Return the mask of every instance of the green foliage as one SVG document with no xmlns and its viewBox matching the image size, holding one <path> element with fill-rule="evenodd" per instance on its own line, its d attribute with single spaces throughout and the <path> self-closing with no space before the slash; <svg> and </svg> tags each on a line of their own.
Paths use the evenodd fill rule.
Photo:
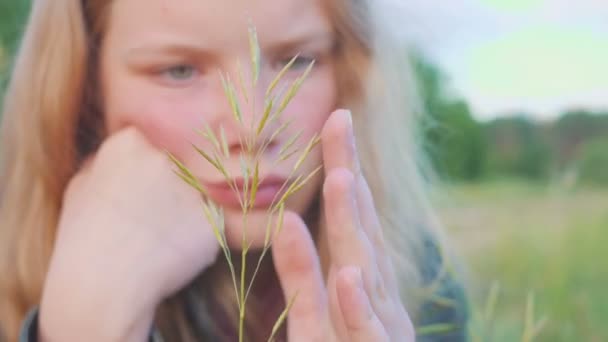
<svg viewBox="0 0 608 342">
<path fill-rule="evenodd" d="M 25 24 L 25 19 L 30 7 L 30 0 L 0 0 L 0 44 L 9 51 L 12 52 L 16 46 Z"/>
<path fill-rule="evenodd" d="M 488 143 L 488 150 L 487 169 L 490 174 L 502 176 L 516 176 L 530 179 L 541 180 L 548 177 L 551 165 L 551 150 L 543 135 L 542 127 L 531 121 L 525 114 L 512 117 L 497 119 L 485 125 L 485 132 Z"/>
<path fill-rule="evenodd" d="M 2 108 L 4 90 L 7 77 L 7 70 L 10 64 L 10 60 L 16 48 L 25 23 L 25 19 L 30 7 L 30 0 L 0 0 L 0 108 Z"/>
<path fill-rule="evenodd" d="M 434 66 L 418 55 L 414 55 L 413 60 L 418 82 L 418 87 L 422 95 L 425 108 L 427 115 L 424 129 L 427 148 L 435 167 L 444 178 L 462 180 L 478 180 L 483 174 L 483 169 L 485 162 L 485 143 L 482 128 L 473 118 L 469 106 L 465 101 L 458 99 L 449 99 L 448 90 L 445 85 L 447 81 L 445 76 Z"/>
<path fill-rule="evenodd" d="M 579 165 L 579 181 L 584 184 L 608 186 L 608 138 L 597 138 L 585 144 L 581 149 L 581 155 Z"/>
<path fill-rule="evenodd" d="M 586 142 L 599 137 L 608 135 L 608 113 L 597 113 L 584 110 L 577 110 L 564 113 L 551 127 L 552 143 L 554 147 L 559 165 L 567 168 L 570 164 L 578 159 L 581 152 L 581 148 Z"/>
<path fill-rule="evenodd" d="M 473 310 L 469 329 L 472 342 L 492 342 L 496 340 L 496 326 L 500 324 L 497 320 L 497 313 L 499 306 L 504 304 L 500 303 L 501 296 L 500 285 L 498 282 L 494 282 L 484 302 L 478 307 Z M 535 341 L 541 334 L 547 322 L 547 317 L 537 318 L 535 310 L 536 300 L 533 293 L 529 293 L 526 301 L 524 314 L 520 336 L 513 335 L 510 339 L 514 341 L 529 342 Z"/>
<path fill-rule="evenodd" d="M 605 189 L 582 189 L 564 192 L 534 183 L 509 181 L 498 183 L 480 183 L 454 186 L 452 194 L 459 207 L 442 210 L 442 216 L 457 243 L 469 262 L 472 275 L 470 289 L 479 307 L 484 308 L 489 296 L 485 295 L 487 285 L 497 280 L 501 289 L 493 315 L 492 337 L 486 341 L 499 342 L 519 341 L 522 334 L 526 296 L 533 291 L 536 305 L 536 318 L 547 317 L 547 322 L 535 342 L 570 341 L 608 341 L 608 326 L 604 323 L 608 313 L 608 296 L 605 291 L 608 278 L 605 262 L 608 258 L 608 233 L 608 212 L 606 208 L 608 193 Z"/>
<path fill-rule="evenodd" d="M 608 113 L 595 113 L 581 109 L 565 112 L 556 122 L 544 123 L 532 121 L 533 116 L 520 113 L 482 124 L 476 121 L 466 101 L 458 97 L 449 87 L 449 79 L 435 66 L 420 54 L 413 54 L 412 58 L 418 82 L 418 86 L 427 115 L 423 128 L 426 148 L 438 173 L 448 180 L 463 181 L 476 181 L 490 177 L 517 177 L 540 181 L 546 181 L 551 177 L 568 171 L 574 163 L 591 159 L 593 165 L 602 164 L 603 155 L 600 148 L 595 148 L 596 152 L 583 151 L 583 146 L 589 141 L 597 137 L 608 135 Z M 592 173 L 605 174 L 599 167 L 584 167 L 584 177 L 596 179 L 601 176 Z"/>
<path fill-rule="evenodd" d="M 468 105 L 462 101 L 443 104 L 433 115 L 436 121 L 436 126 L 428 131 L 432 159 L 436 167 L 447 179 L 458 179 L 470 181 L 477 180 L 482 176 L 486 155 L 485 141 L 481 126 L 472 118 Z"/>
</svg>

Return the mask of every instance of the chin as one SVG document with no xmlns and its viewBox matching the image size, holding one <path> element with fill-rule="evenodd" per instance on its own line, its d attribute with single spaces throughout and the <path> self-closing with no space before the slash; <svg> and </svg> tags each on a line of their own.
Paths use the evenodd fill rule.
<svg viewBox="0 0 608 342">
<path fill-rule="evenodd" d="M 243 249 L 243 236 L 245 233 L 245 240 L 252 251 L 264 249 L 269 223 L 272 224 L 270 239 L 276 231 L 275 227 L 277 214 L 276 212 L 271 216 L 268 208 L 255 208 L 248 212 L 247 217 L 247 222 L 243 222 L 243 214 L 240 207 L 232 207 L 224 206 L 225 235 L 228 247 L 232 250 L 239 251 Z M 309 222 L 316 222 L 318 219 L 318 211 L 320 195 L 320 189 L 312 190 L 319 187 L 304 187 L 297 195 L 290 198 L 286 201 L 286 210 L 301 216 L 310 228 Z M 270 219 L 274 216 L 274 220 Z"/>
<path fill-rule="evenodd" d="M 228 246 L 231 250 L 242 250 L 243 244 L 243 233 L 245 233 L 246 240 L 251 250 L 261 250 L 264 246 L 269 223 L 271 223 L 271 239 L 276 230 L 272 219 L 267 209 L 255 209 L 249 212 L 247 216 L 246 229 L 244 230 L 243 214 L 240 209 L 232 209 L 224 208 L 225 228 L 225 233 Z M 307 223 L 311 219 L 315 219 L 311 216 L 311 212 L 317 212 L 314 210 L 309 210 L 316 206 L 305 205 L 302 203 L 293 203 L 288 201 L 286 211 L 290 211 L 304 218 Z M 272 215 L 276 220 L 277 213 Z"/>
<path fill-rule="evenodd" d="M 225 233 L 228 246 L 231 250 L 242 250 L 243 244 L 243 235 L 244 233 L 247 242 L 252 250 L 258 250 L 263 248 L 268 227 L 270 215 L 263 209 L 250 211 L 247 216 L 246 229 L 244 229 L 244 224 L 242 211 L 236 210 L 225 209 L 224 213 L 225 217 Z"/>
</svg>

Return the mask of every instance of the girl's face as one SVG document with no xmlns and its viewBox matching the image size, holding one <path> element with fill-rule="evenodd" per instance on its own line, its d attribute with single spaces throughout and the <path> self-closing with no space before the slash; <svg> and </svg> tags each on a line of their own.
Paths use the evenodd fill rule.
<svg viewBox="0 0 608 342">
<path fill-rule="evenodd" d="M 268 203 L 278 191 L 277 183 L 287 180 L 292 181 L 299 175 L 307 175 L 322 163 L 320 148 L 315 148 L 298 171 L 289 178 L 300 153 L 277 164 L 280 148 L 292 137 L 301 131 L 298 143 L 301 151 L 314 134 L 319 132 L 337 102 L 333 57 L 335 42 L 333 32 L 319 0 L 114 0 L 112 6 L 101 52 L 101 73 L 103 101 L 106 123 L 110 134 L 130 124 L 139 128 L 156 147 L 170 151 L 186 164 L 210 190 L 210 197 L 225 208 L 226 234 L 230 245 L 237 247 L 241 242 L 241 211 L 233 196 L 227 194 L 224 178 L 192 148 L 191 142 L 208 152 L 213 151 L 212 144 L 194 131 L 208 125 L 219 138 L 222 126 L 230 149 L 230 157 L 221 159 L 233 178 L 241 178 L 240 155 L 246 152 L 239 142 L 239 137 L 246 138 L 256 134 L 250 122 L 257 122 L 263 109 L 266 87 L 291 58 L 299 53 L 300 57 L 284 77 L 284 82 L 291 82 L 303 72 L 312 60 L 316 60 L 314 68 L 280 120 L 261 134 L 260 141 L 269 140 L 271 131 L 291 119 L 289 128 L 269 142 L 268 148 L 261 156 L 260 175 L 269 182 L 259 188 L 256 207 L 249 218 L 248 239 L 258 246 L 263 240 L 266 224 Z M 232 81 L 237 79 L 237 59 L 241 63 L 245 76 L 245 83 L 250 84 L 250 57 L 247 28 L 250 21 L 257 29 L 261 54 L 261 64 L 258 89 L 249 95 L 249 105 L 240 96 L 243 115 L 243 125 L 235 121 L 219 77 L 219 70 L 229 74 Z M 320 173 L 286 203 L 288 209 L 304 214 L 317 194 L 323 178 Z"/>
</svg>

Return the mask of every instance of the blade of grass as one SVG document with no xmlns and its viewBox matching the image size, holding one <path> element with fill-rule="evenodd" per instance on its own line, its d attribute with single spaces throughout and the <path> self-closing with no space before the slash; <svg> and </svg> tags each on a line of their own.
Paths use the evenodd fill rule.
<svg viewBox="0 0 608 342">
<path fill-rule="evenodd" d="M 299 149 L 295 148 L 297 149 L 292 150 L 285 154 L 279 155 L 279 162 L 281 162 L 286 160 L 290 158 L 294 155 L 299 152 Z"/>
<path fill-rule="evenodd" d="M 308 155 L 311 151 L 320 141 L 320 137 L 316 134 L 315 134 L 300 157 L 296 163 L 293 168 L 295 170 L 299 169 L 299 168 Z"/>
<path fill-rule="evenodd" d="M 270 98 L 272 99 L 267 99 L 266 102 L 264 112 L 257 129 L 256 134 L 259 136 L 264 129 L 272 111 L 274 104 L 274 99 Z"/>
<path fill-rule="evenodd" d="M 421 327 L 417 329 L 417 336 L 422 336 L 438 334 L 444 334 L 452 331 L 456 329 L 456 327 L 454 324 L 444 323 L 439 323 L 437 324 L 432 324 L 424 326 L 421 326 Z"/>
<path fill-rule="evenodd" d="M 249 208 L 248 197 L 249 191 L 250 175 L 250 171 L 249 167 L 242 154 L 239 157 L 241 172 L 243 179 L 243 191 L 241 203 L 241 207 L 244 213 Z"/>
<path fill-rule="evenodd" d="M 237 60 L 237 64 L 238 82 L 239 89 L 241 92 L 244 98 L 246 103 L 249 103 L 249 98 L 248 93 L 244 85 L 245 84 L 244 79 L 244 75 L 242 67 L 240 60 Z"/>
<path fill-rule="evenodd" d="M 216 160 L 210 156 L 204 151 L 198 147 L 196 145 L 192 144 L 193 148 L 216 169 L 221 172 L 221 171 L 223 168 L 218 164 Z"/>
<path fill-rule="evenodd" d="M 292 297 L 288 303 L 288 304 L 275 323 L 272 330 L 270 337 L 268 339 L 269 342 L 275 341 L 275 337 L 281 327 L 286 320 L 288 316 L 288 314 L 296 300 L 298 295 L 297 291 L 296 294 Z"/>
<path fill-rule="evenodd" d="M 260 180 L 259 179 L 259 161 L 255 162 L 255 166 L 252 184 L 249 205 L 250 205 L 249 209 L 252 209 L 255 202 L 257 192 Z"/>
<path fill-rule="evenodd" d="M 166 150 L 166 153 L 170 159 L 179 169 L 173 171 L 183 180 L 202 194 L 202 195 L 207 196 L 207 193 L 198 180 L 184 164 L 180 161 L 172 154 Z"/>
<path fill-rule="evenodd" d="M 301 129 L 297 134 L 293 136 L 282 146 L 280 150 L 279 155 L 282 155 L 294 145 L 300 137 L 302 135 L 303 131 Z"/>
<path fill-rule="evenodd" d="M 237 122 L 242 123 L 242 112 L 240 106 L 238 102 L 234 85 L 230 79 L 229 75 L 224 76 L 224 75 L 220 70 L 220 77 L 225 95 L 231 107 L 232 112 L 234 117 Z"/>
<path fill-rule="evenodd" d="M 195 130 L 196 132 L 208 141 L 211 142 L 215 149 L 219 151 L 221 148 L 220 143 L 208 124 L 204 124 L 204 131 L 200 130 Z"/>
<path fill-rule="evenodd" d="M 216 219 L 212 210 L 209 205 L 204 202 L 203 203 L 203 210 L 206 217 L 208 221 L 212 228 L 214 234 L 221 248 L 225 248 L 224 241 L 222 237 L 222 232 L 218 226 L 217 225 Z"/>
<path fill-rule="evenodd" d="M 498 282 L 494 282 L 491 288 L 486 302 L 486 306 L 484 312 L 484 318 L 487 322 L 493 318 L 497 302 L 500 289 L 500 285 Z"/>
<path fill-rule="evenodd" d="M 286 73 L 292 66 L 295 61 L 299 58 L 300 54 L 298 53 L 288 62 L 275 77 L 266 90 L 265 97 L 269 98 L 274 90 Z"/>
<path fill-rule="evenodd" d="M 259 160 L 264 152 L 265 151 L 266 151 L 268 147 L 271 142 L 276 141 L 275 139 L 281 134 L 290 126 L 293 121 L 293 119 L 291 119 L 286 122 L 283 123 L 278 129 L 273 132 L 270 138 L 265 141 L 264 142 L 261 148 L 257 151 L 256 150 L 256 154 L 255 159 Z M 279 160 L 275 160 L 275 162 L 273 162 L 273 166 L 276 166 L 277 161 Z"/>
<path fill-rule="evenodd" d="M 223 125 L 221 125 L 220 128 L 220 140 L 222 148 L 223 154 L 224 154 L 225 158 L 229 158 L 229 150 L 225 132 Z"/>
<path fill-rule="evenodd" d="M 277 116 L 281 114 L 286 108 L 293 98 L 297 93 L 306 78 L 311 71 L 315 63 L 314 59 L 309 65 L 303 74 L 294 81 L 288 91 L 286 95 L 283 99 L 276 113 Z"/>
<path fill-rule="evenodd" d="M 286 199 L 297 192 L 313 177 L 322 169 L 322 166 L 318 166 L 315 170 L 310 173 L 307 177 L 296 186 L 294 187 L 289 191 L 287 193 Z"/>
<path fill-rule="evenodd" d="M 260 50 L 259 45 L 256 28 L 250 22 L 249 29 L 249 38 L 250 54 L 251 62 L 253 73 L 253 86 L 257 85 L 258 80 L 259 76 L 260 64 Z"/>
</svg>

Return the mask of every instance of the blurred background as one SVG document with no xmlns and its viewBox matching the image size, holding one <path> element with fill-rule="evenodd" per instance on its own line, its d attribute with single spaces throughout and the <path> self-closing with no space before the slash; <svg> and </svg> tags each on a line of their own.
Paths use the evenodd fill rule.
<svg viewBox="0 0 608 342">
<path fill-rule="evenodd" d="M 415 46 L 417 70 L 428 111 L 433 120 L 425 127 L 430 155 L 444 182 L 437 201 L 444 222 L 458 252 L 466 258 L 471 291 L 476 304 L 474 332 L 486 341 L 522 341 L 537 322 L 543 326 L 535 341 L 608 341 L 608 183 L 608 0 L 426 0 L 405 2 L 411 14 L 404 22 Z"/>
<path fill-rule="evenodd" d="M 608 198 L 608 0 L 439 0 L 403 1 L 409 14 L 404 23 L 405 32 L 413 43 L 413 53 L 420 86 L 429 116 L 424 128 L 429 155 L 442 180 L 435 200 L 457 252 L 464 257 L 475 309 L 473 331 L 481 341 L 524 341 L 537 324 L 542 328 L 534 341 L 608 341 Z M 0 0 L 0 79 L 4 79 L 29 6 L 27 0 Z"/>
</svg>

